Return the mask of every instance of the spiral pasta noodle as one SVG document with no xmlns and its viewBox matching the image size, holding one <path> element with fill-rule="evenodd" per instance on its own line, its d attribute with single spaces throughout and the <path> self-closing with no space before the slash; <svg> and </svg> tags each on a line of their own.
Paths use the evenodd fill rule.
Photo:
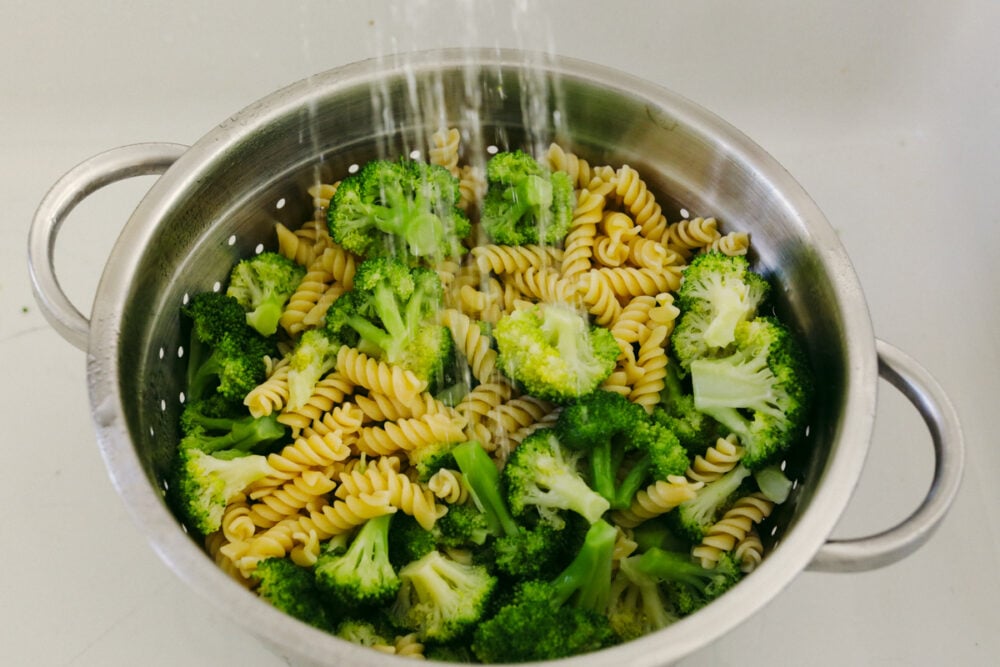
<svg viewBox="0 0 1000 667">
<path fill-rule="evenodd" d="M 368 465 L 363 471 L 359 470 L 340 474 L 340 484 L 335 493 L 337 497 L 343 499 L 383 492 L 388 494 L 388 503 L 397 509 L 413 517 L 426 530 L 431 530 L 438 519 L 447 512 L 447 506 L 437 504 L 435 494 L 429 489 L 412 481 L 404 474 L 399 472 L 399 461 L 391 457 L 382 457 L 376 464 Z"/>
<path fill-rule="evenodd" d="M 715 218 L 704 218 L 699 217 L 688 220 L 684 219 L 670 224 L 666 231 L 666 237 L 662 241 L 682 254 L 689 255 L 693 251 L 713 244 L 719 239 L 721 235 L 717 228 L 717 222 Z"/>
<path fill-rule="evenodd" d="M 445 309 L 441 315 L 442 324 L 448 328 L 459 351 L 467 361 L 473 375 L 479 382 L 487 382 L 494 376 L 496 364 L 497 354 L 492 345 L 491 339 L 466 315 L 454 309 Z"/>
<path fill-rule="evenodd" d="M 453 414 L 427 414 L 417 418 L 402 419 L 392 422 L 387 422 L 380 426 L 362 427 L 355 445 L 362 453 L 381 456 L 403 451 L 409 451 L 427 445 L 439 442 L 461 442 L 464 438 L 465 420 Z"/>
<path fill-rule="evenodd" d="M 264 417 L 281 410 L 287 403 L 289 395 L 288 378 L 290 367 L 286 364 L 275 367 L 274 371 L 260 384 L 249 392 L 243 400 L 253 418 Z"/>
<path fill-rule="evenodd" d="M 680 285 L 680 269 L 675 267 L 668 267 L 664 270 L 630 267 L 618 267 L 616 268 L 602 268 L 593 270 L 606 278 L 611 289 L 617 297 L 626 299 L 641 295 L 655 295 L 663 292 L 676 291 Z"/>
<path fill-rule="evenodd" d="M 721 518 L 706 531 L 701 543 L 692 548 L 691 555 L 700 561 L 703 567 L 712 568 L 718 561 L 722 553 L 733 551 L 737 544 L 746 538 L 751 529 L 769 516 L 775 504 L 758 492 L 740 498 L 725 512 Z"/>
<path fill-rule="evenodd" d="M 521 246 L 489 244 L 475 247 L 470 252 L 471 256 L 482 273 L 492 272 L 496 274 L 522 272 L 530 268 L 539 269 L 547 267 L 557 267 L 562 263 L 563 251 L 553 246 L 545 246 L 529 244 Z"/>
<path fill-rule="evenodd" d="M 638 492 L 629 508 L 613 512 L 613 518 L 616 524 L 625 528 L 633 528 L 650 519 L 666 513 L 686 501 L 692 499 L 703 485 L 699 482 L 693 482 L 682 476 L 670 476 L 665 480 L 659 480 Z"/>
<path fill-rule="evenodd" d="M 458 165 L 461 134 L 457 128 L 437 129 L 431 136 L 431 145 L 428 152 L 429 163 L 446 168 L 452 175 L 458 177 L 460 173 Z"/>
<path fill-rule="evenodd" d="M 447 468 L 441 468 L 430 477 L 427 482 L 427 488 L 438 498 L 448 504 L 463 504 L 469 499 L 470 495 L 465 483 L 461 472 Z"/>
<path fill-rule="evenodd" d="M 751 573 L 762 562 L 764 555 L 764 546 L 756 530 L 751 529 L 736 545 L 733 551 L 733 555 L 740 568 L 743 573 Z"/>
<path fill-rule="evenodd" d="M 338 351 L 336 369 L 342 376 L 355 385 L 366 389 L 395 397 L 404 402 L 412 400 L 426 388 L 427 383 L 408 370 L 376 360 L 354 348 L 344 346 Z"/>
<path fill-rule="evenodd" d="M 311 395 L 302 406 L 291 410 L 287 409 L 276 418 L 278 422 L 290 427 L 296 437 L 300 432 L 344 401 L 345 397 L 351 394 L 354 389 L 354 385 L 342 375 L 336 372 L 331 372 L 319 380 L 313 388 Z"/>
<path fill-rule="evenodd" d="M 567 172 L 576 188 L 585 188 L 591 182 L 593 175 L 589 163 L 575 154 L 567 151 L 557 143 L 552 143 L 545 154 L 544 158 L 551 170 Z"/>
<path fill-rule="evenodd" d="M 293 444 L 287 445 L 279 452 L 269 454 L 267 459 L 274 472 L 261 485 L 266 485 L 267 480 L 288 480 L 309 469 L 322 468 L 347 459 L 353 454 L 351 448 L 345 444 L 339 431 L 333 431 L 321 436 L 317 434 L 296 438 Z"/>
<path fill-rule="evenodd" d="M 563 275 L 568 278 L 590 270 L 591 266 L 598 225 L 602 219 L 606 200 L 605 195 L 585 189 L 578 194 L 570 229 L 564 241 L 564 250 L 561 270 Z"/>
<path fill-rule="evenodd" d="M 317 470 L 306 470 L 269 494 L 264 496 L 256 503 L 249 507 L 247 517 L 257 528 L 268 528 L 285 519 L 296 515 L 311 502 L 329 493 L 336 487 L 336 483 L 332 478 L 332 471 L 337 468 L 331 467 L 330 472 Z M 242 538 L 247 539 L 249 535 Z"/>
<path fill-rule="evenodd" d="M 724 438 L 718 438 L 715 444 L 709 447 L 704 454 L 696 455 L 685 474 L 689 479 L 707 484 L 720 478 L 733 469 L 740 462 L 744 450 L 738 443 L 737 439 L 733 434 Z"/>
<path fill-rule="evenodd" d="M 641 340 L 636 364 L 641 373 L 640 379 L 636 380 L 628 397 L 633 402 L 642 406 L 648 413 L 652 413 L 653 408 L 659 403 L 667 374 L 667 354 L 665 346 L 667 341 L 668 331 L 667 327 L 661 326 L 649 331 L 648 335 Z"/>
<path fill-rule="evenodd" d="M 749 249 L 750 243 L 749 234 L 745 232 L 733 231 L 719 237 L 711 243 L 703 247 L 702 250 L 707 251 L 717 251 L 730 256 L 737 256 L 746 255 Z"/>
<path fill-rule="evenodd" d="M 665 223 L 661 208 L 636 170 L 627 165 L 622 165 L 617 172 L 617 183 L 615 192 L 617 197 L 632 216 L 639 227 L 643 236 L 655 240 L 660 240 Z"/>
</svg>

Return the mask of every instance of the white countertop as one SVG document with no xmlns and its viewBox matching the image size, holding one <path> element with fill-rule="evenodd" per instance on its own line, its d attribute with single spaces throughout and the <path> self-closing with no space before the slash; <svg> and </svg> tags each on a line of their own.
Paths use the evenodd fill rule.
<svg viewBox="0 0 1000 667">
<path fill-rule="evenodd" d="M 29 221 L 46 190 L 72 165 L 105 149 L 140 141 L 192 142 L 246 104 L 314 72 L 375 55 L 379 49 L 477 45 L 545 48 L 621 69 L 673 89 L 722 116 L 765 147 L 804 185 L 839 233 L 864 287 L 876 334 L 920 360 L 940 381 L 961 414 L 968 448 L 964 485 L 950 514 L 926 547 L 896 565 L 859 575 L 804 572 L 768 606 L 734 631 L 684 661 L 683 665 L 988 665 L 1000 654 L 999 450 L 990 423 L 1000 391 L 998 264 L 1000 257 L 1000 39 L 1000 4 L 983 0 L 939 2 L 540 2 L 541 13 L 512 15 L 504 3 L 475 3 L 486 15 L 467 19 L 469 2 L 414 2 L 394 15 L 388 2 L 258 1 L 139 3 L 113 2 L 8 2 L 0 13 L 0 158 L 4 185 L 0 274 L 0 351 L 3 357 L 6 473 L 0 492 L 0 664 L 87 667 L 158 665 L 275 667 L 284 663 L 178 580 L 144 541 L 109 482 L 93 435 L 83 354 L 50 329 L 32 298 L 25 253 Z M 876 428 L 865 472 L 835 536 L 854 536 L 877 531 L 907 516 L 924 495 L 932 469 L 931 441 L 917 413 L 883 381 Z M 56 247 L 56 269 L 74 303 L 87 313 L 107 252 L 152 177 L 144 177 L 100 191 L 74 211 Z"/>
</svg>

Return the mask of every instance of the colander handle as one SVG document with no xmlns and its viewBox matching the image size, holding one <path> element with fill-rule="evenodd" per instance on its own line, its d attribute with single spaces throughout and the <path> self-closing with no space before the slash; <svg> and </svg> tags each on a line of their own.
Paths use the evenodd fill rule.
<svg viewBox="0 0 1000 667">
<path fill-rule="evenodd" d="M 56 239 L 63 222 L 74 208 L 91 194 L 105 186 L 131 177 L 164 173 L 187 149 L 185 145 L 168 143 L 141 143 L 115 148 L 96 155 L 77 165 L 63 176 L 50 188 L 37 209 L 29 232 L 28 247 L 28 264 L 35 297 L 45 317 L 61 336 L 76 347 L 86 351 L 88 345 L 90 322 L 72 303 L 63 290 L 55 274 L 54 253 Z"/>
<path fill-rule="evenodd" d="M 879 374 L 904 394 L 921 414 L 931 434 L 935 455 L 933 479 L 924 500 L 914 512 L 896 526 L 874 535 L 860 538 L 829 540 L 819 551 L 807 569 L 832 572 L 853 572 L 871 570 L 897 562 L 914 552 L 928 540 L 942 521 L 955 498 L 960 485 L 964 463 L 964 443 L 957 412 L 937 381 L 920 364 L 897 348 L 881 340 L 876 340 L 879 365 Z"/>
</svg>

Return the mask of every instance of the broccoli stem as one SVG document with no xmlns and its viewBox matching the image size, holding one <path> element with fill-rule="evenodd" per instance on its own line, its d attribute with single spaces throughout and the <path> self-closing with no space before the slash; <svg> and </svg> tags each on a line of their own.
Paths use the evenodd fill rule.
<svg viewBox="0 0 1000 667">
<path fill-rule="evenodd" d="M 612 500 L 612 509 L 626 509 L 631 506 L 632 501 L 637 492 L 644 487 L 652 468 L 652 461 L 650 455 L 644 455 L 635 463 L 619 484 Z"/>
<path fill-rule="evenodd" d="M 612 558 L 618 530 L 602 519 L 591 525 L 586 534 L 581 548 L 567 567 L 553 580 L 554 596 L 553 603 L 559 607 L 573 599 L 573 604 L 579 608 L 602 613 L 606 610 L 610 599 L 610 586 L 612 571 Z"/>
<path fill-rule="evenodd" d="M 494 463 L 478 441 L 469 441 L 456 446 L 452 452 L 477 507 L 484 512 L 491 533 L 495 535 L 505 535 L 511 538 L 519 533 L 519 526 L 508 509 L 501 493 L 499 472 Z"/>
</svg>

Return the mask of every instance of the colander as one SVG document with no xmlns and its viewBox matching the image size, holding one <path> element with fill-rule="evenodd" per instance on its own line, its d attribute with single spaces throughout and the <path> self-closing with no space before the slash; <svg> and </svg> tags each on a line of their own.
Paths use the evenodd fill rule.
<svg viewBox="0 0 1000 667">
<path fill-rule="evenodd" d="M 926 541 L 945 515 L 960 485 L 964 447 L 956 412 L 935 380 L 913 358 L 874 336 L 863 293 L 847 255 L 829 223 L 796 181 L 755 143 L 716 116 L 672 92 L 619 71 L 577 60 L 515 51 L 462 49 L 415 53 L 403 58 L 370 60 L 327 71 L 273 93 L 224 121 L 192 146 L 152 143 L 119 147 L 86 160 L 59 180 L 41 202 L 29 234 L 29 266 L 37 299 L 49 322 L 65 339 L 86 352 L 89 395 L 100 450 L 117 491 L 159 556 L 179 577 L 290 662 L 305 665 L 389 665 L 405 660 L 355 646 L 303 624 L 269 606 L 218 569 L 199 542 L 188 535 L 164 502 L 166 467 L 176 444 L 185 359 L 178 312 L 188 295 L 220 285 L 237 259 L 274 244 L 276 221 L 293 228 L 313 216 L 309 185 L 342 177 L 351 164 L 419 148 L 431 129 L 447 123 L 498 147 L 535 146 L 551 139 L 599 164 L 629 164 L 640 171 L 670 220 L 686 215 L 716 217 L 724 227 L 750 232 L 755 266 L 773 282 L 780 312 L 803 337 L 818 381 L 817 409 L 803 454 L 789 463 L 796 490 L 774 517 L 775 530 L 764 537 L 770 554 L 755 571 L 715 603 L 665 629 L 623 645 L 568 660 L 567 665 L 627 664 L 636 666 L 668 664 L 714 640 L 760 609 L 804 569 L 844 572 L 876 568 L 900 560 Z M 934 479 L 921 505 L 902 523 L 877 535 L 843 541 L 828 539 L 859 479 L 871 438 L 880 376 L 888 380 L 916 406 L 931 433 L 935 456 Z M 104 269 L 89 318 L 76 309 L 61 289 L 52 262 L 58 229 L 77 203 L 105 184 L 141 174 L 161 174 L 126 223 Z M 409 113 L 418 106 L 440 113 Z"/>
</svg>

